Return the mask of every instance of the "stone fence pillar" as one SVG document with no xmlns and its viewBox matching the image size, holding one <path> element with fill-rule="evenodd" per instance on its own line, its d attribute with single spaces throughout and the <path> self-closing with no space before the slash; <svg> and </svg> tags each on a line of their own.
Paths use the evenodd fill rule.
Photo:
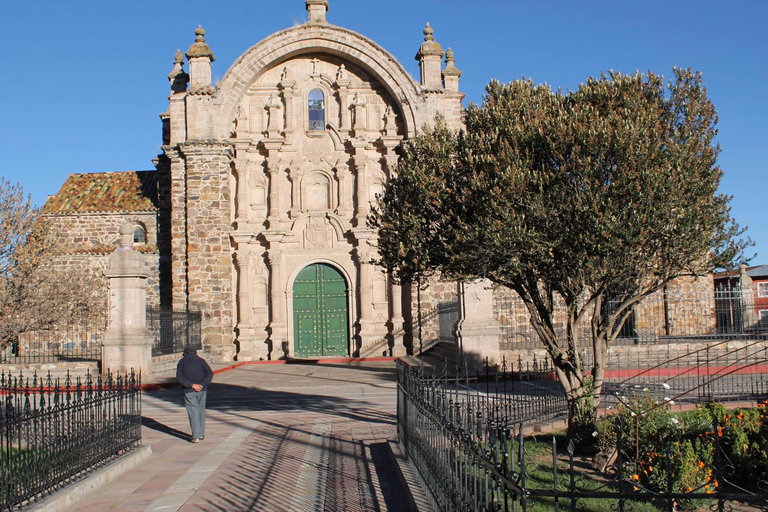
<svg viewBox="0 0 768 512">
<path fill-rule="evenodd" d="M 755 328 L 760 323 L 755 310 L 754 291 L 754 283 L 747 273 L 747 265 L 742 262 L 739 266 L 739 289 L 741 293 L 742 307 L 742 328 L 744 331 Z"/>
<path fill-rule="evenodd" d="M 102 372 L 108 371 L 126 373 L 132 371 L 146 375 L 151 373 L 152 350 L 153 340 L 151 333 L 146 329 L 146 287 L 150 272 L 142 255 L 133 249 L 133 225 L 125 225 L 120 228 L 120 247 L 109 257 L 108 268 L 103 271 L 108 281 L 109 299 L 108 328 L 105 334 L 102 353 Z"/>
<path fill-rule="evenodd" d="M 493 294 L 490 282 L 485 280 L 468 283 L 459 283 L 459 303 L 460 317 L 456 332 L 461 361 L 466 363 L 471 367 L 484 363 L 487 358 L 491 366 L 499 364 L 500 360 L 499 346 L 501 337 L 501 330 L 493 312 Z"/>
</svg>

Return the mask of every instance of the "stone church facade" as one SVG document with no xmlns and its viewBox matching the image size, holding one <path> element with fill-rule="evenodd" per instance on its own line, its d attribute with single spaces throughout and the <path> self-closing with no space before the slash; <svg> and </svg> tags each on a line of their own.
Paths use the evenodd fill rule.
<svg viewBox="0 0 768 512">
<path fill-rule="evenodd" d="M 433 342 L 449 332 L 463 352 L 498 360 L 500 332 L 492 290 L 481 284 L 436 283 L 419 294 L 398 285 L 375 264 L 376 235 L 365 223 L 372 203 L 396 170 L 400 142 L 413 137 L 439 113 L 453 129 L 461 127 L 464 95 L 459 89 L 460 75 L 450 49 L 444 52 L 428 23 L 416 55 L 421 75 L 416 81 L 392 55 L 364 35 L 328 23 L 329 0 L 305 0 L 308 22 L 276 33 L 245 51 L 215 86 L 211 80 L 214 53 L 201 26 L 185 55 L 178 51 L 170 78 L 169 108 L 162 115 L 162 153 L 154 160 L 156 171 L 72 175 L 44 209 L 73 243 L 73 256 L 98 266 L 117 245 L 119 227 L 129 222 L 137 228 L 137 237 L 154 276 L 147 296 L 153 305 L 203 312 L 203 347 L 218 361 L 248 361 L 299 357 L 404 355 L 422 345 L 415 340 L 420 308 L 424 313 L 423 337 Z M 436 314 L 440 303 L 459 304 L 447 328 Z"/>
<path fill-rule="evenodd" d="M 156 222 L 140 221 L 157 232 L 150 236 L 157 250 L 145 250 L 159 277 L 153 297 L 168 308 L 203 311 L 203 341 L 211 355 L 222 360 L 252 360 L 294 357 L 404 355 L 404 320 L 410 316 L 410 296 L 373 262 L 376 252 L 374 232 L 365 225 L 370 206 L 395 171 L 399 145 L 441 113 L 451 127 L 460 126 L 463 94 L 459 90 L 459 76 L 450 51 L 444 53 L 428 24 L 416 56 L 422 72 L 418 82 L 385 50 L 361 34 L 327 23 L 328 0 L 306 0 L 309 22 L 271 35 L 246 51 L 215 86 L 210 80 L 214 54 L 200 26 L 186 56 L 189 71 L 184 70 L 184 55 L 177 51 L 175 67 L 169 76 L 171 87 L 168 110 L 163 115 L 163 153 L 156 158 Z M 69 228 L 78 246 L 89 243 L 74 232 L 83 228 L 84 205 L 66 210 L 66 185 L 46 210 Z M 121 222 L 140 222 L 129 211 L 107 212 L 97 204 L 90 216 L 109 217 L 113 223 L 92 246 L 108 247 Z"/>
</svg>

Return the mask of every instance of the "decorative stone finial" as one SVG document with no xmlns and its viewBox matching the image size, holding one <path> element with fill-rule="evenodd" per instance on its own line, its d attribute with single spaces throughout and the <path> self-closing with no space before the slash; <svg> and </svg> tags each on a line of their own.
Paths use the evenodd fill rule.
<svg viewBox="0 0 768 512">
<path fill-rule="evenodd" d="M 346 74 L 346 68 L 343 62 L 339 67 L 337 72 L 337 76 L 336 77 L 337 81 L 343 81 L 347 79 Z"/>
<path fill-rule="evenodd" d="M 433 35 L 434 31 L 430 25 L 428 21 L 423 32 L 425 36 L 425 41 L 433 41 L 434 39 Z"/>
<path fill-rule="evenodd" d="M 172 93 L 183 92 L 186 90 L 186 86 L 189 81 L 189 76 L 183 69 L 183 53 L 178 49 L 175 55 L 175 61 L 173 69 L 167 76 L 171 85 Z"/>
<path fill-rule="evenodd" d="M 443 72 L 443 76 L 452 76 L 461 77 L 462 72 L 456 68 L 454 54 L 451 48 L 448 48 L 446 52 L 446 56 L 445 60 L 446 64 L 445 70 Z"/>
<path fill-rule="evenodd" d="M 210 48 L 206 43 L 204 37 L 206 32 L 200 24 L 195 31 L 196 36 L 195 43 L 190 46 L 186 54 L 187 58 L 190 59 L 198 57 L 209 57 L 212 62 L 216 59 Z"/>
<path fill-rule="evenodd" d="M 442 89 L 442 78 L 441 74 L 443 51 L 439 43 L 435 41 L 433 35 L 434 31 L 428 22 L 423 32 L 425 37 L 415 58 L 420 63 L 421 75 L 421 85 L 430 90 L 438 90 Z"/>
<path fill-rule="evenodd" d="M 134 226 L 131 224 L 124 224 L 119 228 L 120 240 L 119 242 L 120 246 L 120 250 L 133 250 L 133 244 Z"/>
<path fill-rule="evenodd" d="M 329 5 L 328 0 L 306 0 L 306 7 L 308 14 L 308 23 L 321 24 L 327 23 L 326 14 L 329 9 Z"/>
<path fill-rule="evenodd" d="M 433 35 L 434 31 L 430 24 L 427 23 L 423 31 L 425 37 L 419 51 L 416 56 L 416 60 L 420 60 L 424 56 L 439 56 L 442 60 L 443 52 L 442 47 L 434 39 Z"/>
</svg>

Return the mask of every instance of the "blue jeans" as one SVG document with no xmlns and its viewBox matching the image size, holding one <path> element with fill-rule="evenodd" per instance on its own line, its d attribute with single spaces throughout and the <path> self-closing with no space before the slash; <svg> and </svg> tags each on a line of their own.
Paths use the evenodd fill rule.
<svg viewBox="0 0 768 512">
<path fill-rule="evenodd" d="M 191 429 L 191 438 L 198 439 L 204 436 L 205 432 L 205 413 L 207 389 L 197 392 L 191 389 L 184 389 L 185 406 L 187 411 Z"/>
</svg>

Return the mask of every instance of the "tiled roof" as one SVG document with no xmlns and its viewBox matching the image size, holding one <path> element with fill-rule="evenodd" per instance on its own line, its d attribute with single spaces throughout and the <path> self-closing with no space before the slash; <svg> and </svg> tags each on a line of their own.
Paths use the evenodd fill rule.
<svg viewBox="0 0 768 512">
<path fill-rule="evenodd" d="M 77 213 L 100 212 L 148 212 L 157 210 L 157 194 L 156 171 L 130 171 L 126 172 L 90 173 L 79 173 L 70 175 L 56 195 L 49 198 L 43 209 L 43 213 Z"/>
</svg>

